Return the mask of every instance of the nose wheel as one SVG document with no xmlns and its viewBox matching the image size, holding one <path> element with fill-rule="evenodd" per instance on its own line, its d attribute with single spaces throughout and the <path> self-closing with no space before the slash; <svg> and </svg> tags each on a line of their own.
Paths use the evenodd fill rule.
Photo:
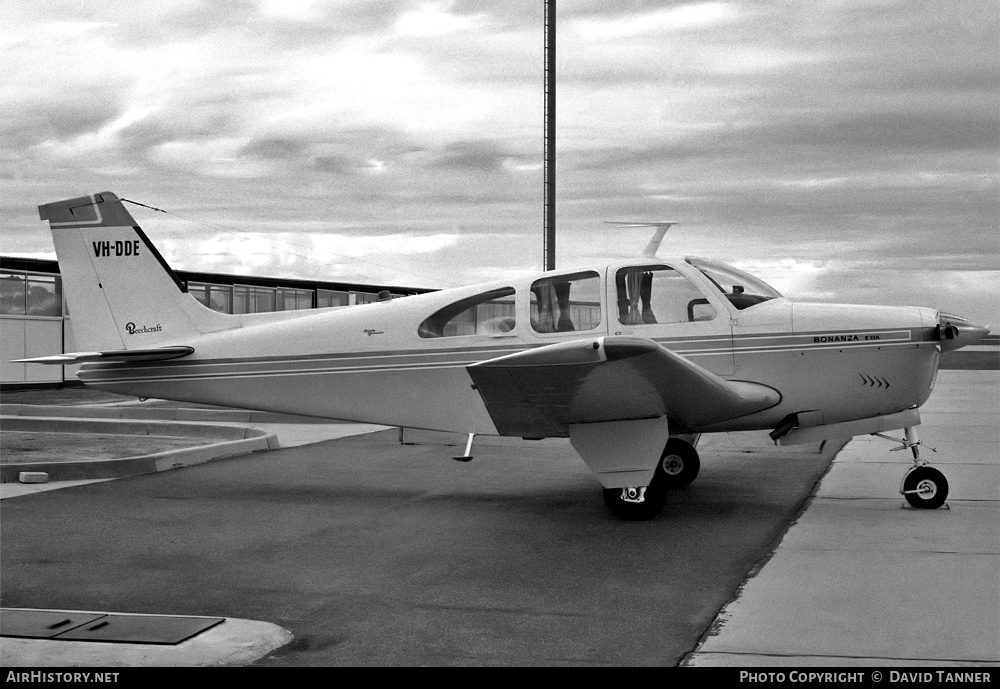
<svg viewBox="0 0 1000 689">
<path fill-rule="evenodd" d="M 949 493 L 949 487 L 947 479 L 941 471 L 928 465 L 920 456 L 920 442 L 913 427 L 907 427 L 905 431 L 904 439 L 900 439 L 878 433 L 874 435 L 900 443 L 901 447 L 895 448 L 891 451 L 910 449 L 913 455 L 914 465 L 904 477 L 901 493 L 912 507 L 920 509 L 937 509 L 944 505 Z"/>
<path fill-rule="evenodd" d="M 902 493 L 909 504 L 915 508 L 930 509 L 936 509 L 942 506 L 946 501 L 949 489 L 947 480 L 942 472 L 932 467 L 924 465 L 915 467 L 906 475 L 903 482 Z"/>
</svg>

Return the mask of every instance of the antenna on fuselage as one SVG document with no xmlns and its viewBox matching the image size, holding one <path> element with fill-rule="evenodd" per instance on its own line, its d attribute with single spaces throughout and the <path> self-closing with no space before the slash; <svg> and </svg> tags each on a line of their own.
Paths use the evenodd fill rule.
<svg viewBox="0 0 1000 689">
<path fill-rule="evenodd" d="M 654 221 L 642 222 L 620 221 L 606 221 L 606 223 L 616 225 L 623 228 L 634 227 L 652 227 L 656 228 L 650 241 L 640 255 L 645 258 L 654 258 L 667 231 L 670 227 L 678 223 L 678 221 Z"/>
</svg>

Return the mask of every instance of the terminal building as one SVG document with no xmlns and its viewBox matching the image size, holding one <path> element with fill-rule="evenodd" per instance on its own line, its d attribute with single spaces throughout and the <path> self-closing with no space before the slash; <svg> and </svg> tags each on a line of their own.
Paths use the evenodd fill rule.
<svg viewBox="0 0 1000 689">
<path fill-rule="evenodd" d="M 74 383 L 79 365 L 69 366 L 35 365 L 11 363 L 15 359 L 45 356 L 80 350 L 73 345 L 72 315 L 68 310 L 57 261 L 0 256 L 0 356 L 2 360 L 0 386 L 35 386 Z M 356 305 L 432 291 L 422 288 L 276 278 L 179 271 L 174 270 L 190 294 L 207 307 L 223 313 L 248 313 Z"/>
</svg>

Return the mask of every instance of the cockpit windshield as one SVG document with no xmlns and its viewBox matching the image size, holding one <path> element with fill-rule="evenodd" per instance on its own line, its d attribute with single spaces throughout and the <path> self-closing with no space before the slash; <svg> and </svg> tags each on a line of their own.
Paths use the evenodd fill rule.
<svg viewBox="0 0 1000 689">
<path fill-rule="evenodd" d="M 712 260 L 697 258 L 687 258 L 687 262 L 703 273 L 723 294 L 737 309 L 742 310 L 763 302 L 783 296 L 779 292 L 761 280 L 745 272 L 728 265 Z"/>
</svg>

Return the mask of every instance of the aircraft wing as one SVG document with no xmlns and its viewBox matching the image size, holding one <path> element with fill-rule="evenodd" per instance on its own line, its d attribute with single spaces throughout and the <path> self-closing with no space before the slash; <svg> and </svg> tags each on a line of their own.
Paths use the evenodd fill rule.
<svg viewBox="0 0 1000 689">
<path fill-rule="evenodd" d="M 726 380 L 645 338 L 622 336 L 608 336 L 558 343 L 472 364 L 467 369 L 501 435 L 536 437 L 566 437 L 570 424 L 577 424 L 655 418 L 666 416 L 672 433 L 689 432 L 703 426 L 770 408 L 782 399 L 776 390 L 760 384 Z"/>
<path fill-rule="evenodd" d="M 60 365 L 70 365 L 89 362 L 137 361 L 150 361 L 167 360 L 186 356 L 194 352 L 194 348 L 189 346 L 168 346 L 157 348 L 67 353 L 55 355 L 15 360 L 11 363 L 30 363 Z"/>
</svg>

